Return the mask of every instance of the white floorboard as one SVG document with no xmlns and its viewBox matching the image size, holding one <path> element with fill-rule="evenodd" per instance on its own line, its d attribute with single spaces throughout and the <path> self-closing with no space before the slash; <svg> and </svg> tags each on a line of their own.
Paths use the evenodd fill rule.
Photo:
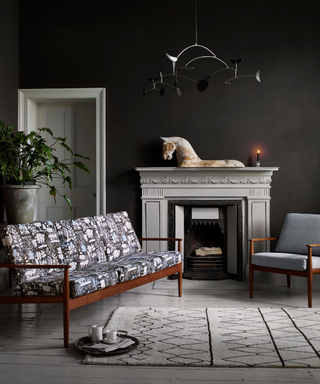
<svg viewBox="0 0 320 384">
<path fill-rule="evenodd" d="M 74 348 L 74 341 L 87 334 L 88 326 L 94 324 L 105 324 L 115 309 L 121 306 L 152 307 L 208 307 L 215 308 L 272 307 L 307 307 L 307 299 L 306 288 L 289 288 L 272 285 L 256 286 L 253 300 L 249 298 L 247 283 L 228 280 L 220 281 L 197 281 L 183 280 L 183 298 L 177 297 L 177 281 L 169 281 L 164 279 L 84 307 L 71 311 L 70 334 L 70 345 L 68 349 L 63 348 L 62 317 L 62 305 L 56 304 L 0 305 L 0 382 L 4 384 L 10 383 L 19 384 L 79 384 L 102 383 L 145 384 L 195 383 L 199 384 L 218 383 L 320 383 L 320 369 L 256 368 L 240 368 L 142 367 L 124 366 L 123 367 L 83 365 L 84 353 Z M 317 287 L 314 291 L 313 308 L 320 308 L 320 291 Z"/>
</svg>

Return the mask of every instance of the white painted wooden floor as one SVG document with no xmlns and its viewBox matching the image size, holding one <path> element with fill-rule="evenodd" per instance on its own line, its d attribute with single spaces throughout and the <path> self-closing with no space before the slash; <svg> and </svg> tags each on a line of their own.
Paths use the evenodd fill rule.
<svg viewBox="0 0 320 384">
<path fill-rule="evenodd" d="M 183 298 L 177 297 L 176 281 L 161 280 L 87 306 L 71 312 L 70 345 L 68 349 L 63 348 L 62 319 L 62 308 L 59 304 L 0 305 L 0 384 L 74 384 L 98 384 L 102 383 L 115 384 L 132 384 L 137 383 L 156 384 L 185 383 L 189 384 L 214 383 L 320 383 L 320 369 L 310 369 L 304 368 L 296 369 L 220 368 L 135 367 L 131 366 L 116 367 L 87 365 L 83 364 L 84 353 L 74 348 L 74 342 L 79 338 L 86 335 L 88 326 L 95 324 L 104 325 L 113 311 L 120 306 L 133 306 L 202 307 L 290 307 L 307 307 L 306 289 L 293 287 L 289 288 L 271 285 L 262 285 L 256 287 L 254 300 L 248 298 L 248 283 L 228 280 L 222 281 L 197 281 L 183 280 Z M 315 288 L 314 293 L 314 308 L 320 308 L 320 288 Z"/>
</svg>

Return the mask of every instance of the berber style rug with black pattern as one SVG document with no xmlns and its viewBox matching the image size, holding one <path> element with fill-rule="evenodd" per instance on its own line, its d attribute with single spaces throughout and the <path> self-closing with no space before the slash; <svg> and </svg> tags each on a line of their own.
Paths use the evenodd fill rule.
<svg viewBox="0 0 320 384">
<path fill-rule="evenodd" d="M 117 365 L 164 366 L 260 367 L 320 367 L 320 309 L 308 308 L 243 308 L 239 309 L 229 308 L 133 308 L 119 307 L 113 314 L 105 329 L 112 329 L 125 330 L 140 341 L 140 345 L 128 353 L 115 356 L 108 356 L 87 354 L 83 363 L 90 364 Z"/>
</svg>

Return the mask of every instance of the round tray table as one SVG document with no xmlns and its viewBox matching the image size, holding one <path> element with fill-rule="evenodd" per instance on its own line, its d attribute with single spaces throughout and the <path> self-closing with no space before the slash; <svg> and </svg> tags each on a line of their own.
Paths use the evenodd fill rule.
<svg viewBox="0 0 320 384">
<path fill-rule="evenodd" d="M 91 354 L 109 356 L 113 356 L 123 354 L 128 352 L 134 349 L 139 345 L 139 340 L 134 337 L 127 335 L 121 335 L 120 338 L 129 339 L 131 339 L 135 343 L 125 348 L 119 348 L 108 352 L 97 350 L 96 351 L 88 348 L 85 348 L 84 345 L 87 344 L 92 343 L 91 338 L 88 336 L 83 337 L 79 339 L 75 342 L 75 346 L 80 350 Z"/>
</svg>

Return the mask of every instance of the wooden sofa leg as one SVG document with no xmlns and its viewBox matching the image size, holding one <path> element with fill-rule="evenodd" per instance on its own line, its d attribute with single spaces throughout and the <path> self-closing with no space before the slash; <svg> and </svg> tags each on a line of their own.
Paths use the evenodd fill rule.
<svg viewBox="0 0 320 384">
<path fill-rule="evenodd" d="M 64 276 L 63 297 L 63 321 L 64 341 L 64 347 L 68 349 L 69 343 L 69 330 L 70 314 L 69 301 L 70 297 L 69 278 L 69 272 L 67 267 L 64 272 Z"/>
<path fill-rule="evenodd" d="M 182 297 L 182 267 L 181 265 L 180 271 L 178 273 L 178 289 L 179 297 Z"/>
<path fill-rule="evenodd" d="M 291 286 L 291 275 L 287 275 L 287 287 L 290 288 Z"/>
</svg>

